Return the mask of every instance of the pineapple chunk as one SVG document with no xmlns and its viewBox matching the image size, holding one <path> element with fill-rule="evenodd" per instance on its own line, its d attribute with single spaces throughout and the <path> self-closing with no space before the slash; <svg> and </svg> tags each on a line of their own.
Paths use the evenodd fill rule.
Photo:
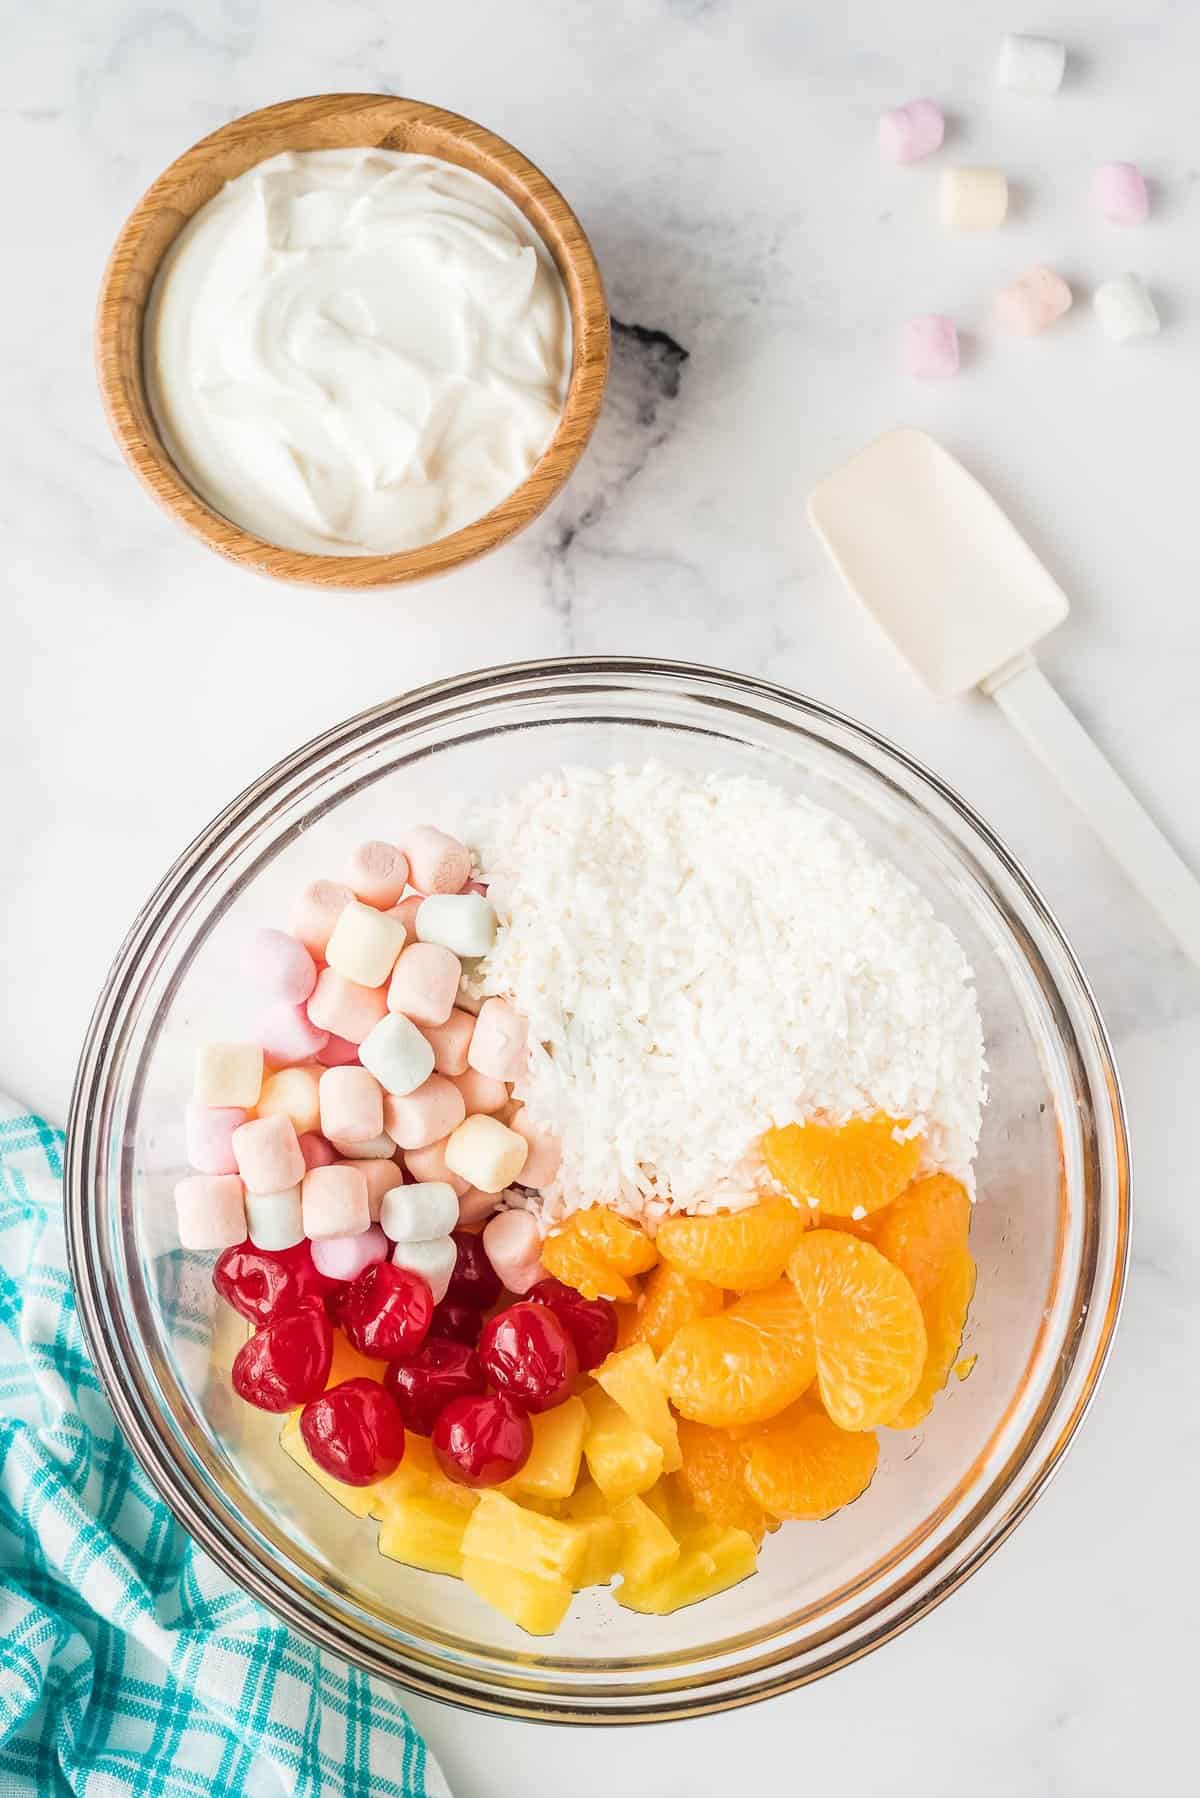
<svg viewBox="0 0 1200 1798">
<path fill-rule="evenodd" d="M 372 1487 L 370 1515 L 384 1520 L 390 1511 L 410 1498 L 427 1495 L 433 1476 L 441 1477 L 434 1460 L 429 1439 L 407 1431 L 405 1438 L 405 1452 L 401 1463 L 392 1474 Z"/>
<path fill-rule="evenodd" d="M 614 1516 L 598 1516 L 580 1520 L 579 1526 L 584 1533 L 585 1546 L 582 1564 L 576 1579 L 577 1588 L 608 1584 L 618 1570 L 622 1545 L 622 1531 Z"/>
<path fill-rule="evenodd" d="M 586 1543 L 584 1529 L 577 1523 L 557 1520 L 529 1511 L 494 1489 L 483 1493 L 469 1520 L 463 1544 L 463 1556 L 474 1561 L 486 1560 L 545 1579 L 575 1580 L 582 1565 Z"/>
<path fill-rule="evenodd" d="M 653 1352 L 648 1343 L 638 1343 L 613 1354 L 594 1372 L 595 1381 L 621 1408 L 636 1426 L 660 1445 L 663 1455 L 663 1472 L 670 1473 L 682 1466 L 677 1427 L 660 1380 Z"/>
<path fill-rule="evenodd" d="M 642 1582 L 627 1580 L 616 1592 L 618 1602 L 629 1609 L 648 1614 L 665 1615 L 685 1606 L 711 1597 L 744 1579 L 756 1569 L 756 1550 L 753 1538 L 745 1531 L 712 1525 L 687 1537 L 677 1563 L 659 1578 Z"/>
<path fill-rule="evenodd" d="M 326 1390 L 351 1378 L 365 1377 L 382 1384 L 387 1365 L 386 1361 L 369 1359 L 356 1350 L 340 1330 L 335 1330 L 333 1336 L 333 1352 L 330 1371 L 326 1384 Z"/>
<path fill-rule="evenodd" d="M 588 1426 L 588 1416 L 582 1401 L 575 1396 L 552 1409 L 532 1417 L 533 1445 L 529 1458 L 516 1475 L 506 1483 L 504 1490 L 514 1496 L 528 1494 L 545 1499 L 565 1498 L 573 1492 L 578 1479 L 584 1437 Z"/>
<path fill-rule="evenodd" d="M 660 1444 L 637 1426 L 614 1400 L 598 1388 L 592 1388 L 585 1401 L 589 1416 L 589 1427 L 584 1442 L 584 1455 L 593 1480 L 607 1498 L 615 1502 L 648 1490 L 663 1473 L 663 1452 Z"/>
<path fill-rule="evenodd" d="M 664 1479 L 641 1495 L 643 1501 L 668 1529 L 675 1532 L 675 1517 L 668 1482 Z"/>
<path fill-rule="evenodd" d="M 680 1558 L 680 1545 L 665 1522 L 641 1497 L 631 1497 L 614 1507 L 613 1519 L 620 1526 L 621 1540 L 617 1569 L 626 1581 L 638 1586 L 647 1585 L 667 1574 Z"/>
<path fill-rule="evenodd" d="M 464 1554 L 462 1564 L 462 1578 L 471 1589 L 523 1629 L 534 1635 L 549 1635 L 558 1629 L 572 1600 L 572 1582 L 566 1579 L 543 1578 L 488 1559 L 478 1559 Z"/>
<path fill-rule="evenodd" d="M 316 1464 L 308 1452 L 300 1433 L 300 1410 L 289 1414 L 281 1430 L 280 1445 L 289 1456 L 332 1497 L 356 1517 L 365 1518 L 371 1513 L 376 1500 L 377 1486 L 353 1486 L 335 1479 Z"/>
<path fill-rule="evenodd" d="M 385 1556 L 427 1571 L 461 1577 L 463 1570 L 462 1543 L 471 1513 L 457 1504 L 419 1494 L 394 1500 L 385 1515 L 379 1533 L 379 1549 Z"/>
<path fill-rule="evenodd" d="M 583 1520 L 608 1517 L 611 1513 L 611 1503 L 595 1484 L 585 1476 L 565 1504 L 566 1516 Z"/>
</svg>

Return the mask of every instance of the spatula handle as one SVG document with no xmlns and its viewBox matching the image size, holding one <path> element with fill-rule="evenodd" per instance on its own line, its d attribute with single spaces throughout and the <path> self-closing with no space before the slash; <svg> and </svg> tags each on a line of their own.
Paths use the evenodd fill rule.
<svg viewBox="0 0 1200 1798">
<path fill-rule="evenodd" d="M 1073 800 L 1137 889 L 1151 904 L 1193 962 L 1200 966 L 1200 884 L 1031 658 L 985 683 L 986 689 Z"/>
</svg>

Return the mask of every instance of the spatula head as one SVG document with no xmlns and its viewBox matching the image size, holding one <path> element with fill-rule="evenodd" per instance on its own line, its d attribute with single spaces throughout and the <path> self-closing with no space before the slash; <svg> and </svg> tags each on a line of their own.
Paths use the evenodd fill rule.
<svg viewBox="0 0 1200 1798">
<path fill-rule="evenodd" d="M 808 503 L 810 521 L 850 589 L 863 601 L 908 662 L 937 697 L 950 697 L 975 686 L 1060 624 L 1069 611 L 1067 598 L 990 495 L 936 439 L 921 431 L 904 427 L 879 438 L 814 488 Z"/>
</svg>

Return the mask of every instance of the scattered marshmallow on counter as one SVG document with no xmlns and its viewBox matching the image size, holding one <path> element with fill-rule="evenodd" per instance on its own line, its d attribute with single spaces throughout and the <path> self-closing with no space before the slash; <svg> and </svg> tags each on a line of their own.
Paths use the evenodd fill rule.
<svg viewBox="0 0 1200 1798">
<path fill-rule="evenodd" d="M 321 879 L 308 886 L 296 899 L 289 916 L 289 932 L 316 958 L 323 957 L 341 911 L 356 898 L 348 885 Z"/>
<path fill-rule="evenodd" d="M 1131 226 L 1143 223 L 1149 215 L 1150 203 L 1146 181 L 1137 165 L 1125 161 L 1099 165 L 1093 176 L 1092 191 L 1094 203 L 1103 216 L 1114 223 Z"/>
<path fill-rule="evenodd" d="M 509 1127 L 524 1138 L 528 1145 L 528 1154 L 520 1176 L 521 1185 L 539 1190 L 549 1184 L 558 1172 L 562 1157 L 561 1144 L 556 1136 L 531 1121 L 525 1108 L 519 1105 L 509 1120 Z"/>
<path fill-rule="evenodd" d="M 395 1095 L 407 1095 L 424 1083 L 434 1071 L 434 1054 L 431 1045 L 413 1022 L 398 1011 L 386 1014 L 360 1044 L 360 1061 L 379 1081 L 387 1093 Z"/>
<path fill-rule="evenodd" d="M 1157 333 L 1160 327 L 1160 321 L 1152 296 L 1140 276 L 1134 273 L 1127 273 L 1111 279 L 1097 288 L 1093 296 L 1093 305 L 1099 324 L 1106 335 L 1114 341 L 1123 342 Z"/>
<path fill-rule="evenodd" d="M 471 875 L 471 853 L 461 842 L 432 826 L 420 826 L 406 833 L 399 839 L 399 846 L 408 858 L 410 883 L 422 894 L 459 894 Z"/>
<path fill-rule="evenodd" d="M 463 969 L 458 957 L 450 949 L 434 943 L 418 941 L 403 950 L 395 964 L 387 994 L 388 1010 L 403 1014 L 421 1027 L 445 1025 L 452 1013 Z"/>
<path fill-rule="evenodd" d="M 945 121 L 941 108 L 933 100 L 925 98 L 916 100 L 884 113 L 879 121 L 879 139 L 881 155 L 887 160 L 899 164 L 908 164 L 924 158 L 938 150 L 944 141 Z"/>
<path fill-rule="evenodd" d="M 528 1036 L 528 1021 L 502 998 L 491 997 L 481 1007 L 468 1050 L 468 1067 L 475 1072 L 498 1082 L 511 1082 L 517 1079 L 525 1065 Z"/>
<path fill-rule="evenodd" d="M 1045 265 L 1037 265 L 1026 271 L 1015 281 L 996 295 L 994 306 L 995 318 L 1004 328 L 1019 334 L 1032 335 L 1044 329 L 1066 313 L 1072 305 L 1072 293 L 1067 283 L 1056 271 Z"/>
<path fill-rule="evenodd" d="M 238 1171 L 232 1144 L 232 1132 L 248 1120 L 248 1110 L 238 1107 L 208 1107 L 193 1100 L 188 1104 L 185 1114 L 185 1136 L 187 1159 L 192 1168 L 202 1173 L 214 1175 L 232 1175 Z"/>
<path fill-rule="evenodd" d="M 492 1116 L 475 1115 L 468 1117 L 450 1136 L 446 1144 L 445 1157 L 450 1169 L 472 1185 L 486 1192 L 498 1193 L 519 1179 L 528 1155 L 529 1146 L 525 1139 Z"/>
<path fill-rule="evenodd" d="M 382 841 L 373 840 L 362 844 L 351 855 L 347 868 L 346 883 L 360 900 L 369 905 L 386 910 L 395 906 L 405 891 L 409 878 L 408 859 L 398 847 Z"/>
<path fill-rule="evenodd" d="M 246 1193 L 245 1202 L 248 1235 L 251 1242 L 260 1249 L 277 1252 L 293 1247 L 305 1239 L 301 1213 L 301 1189 L 298 1183 L 284 1191 L 261 1194 Z"/>
<path fill-rule="evenodd" d="M 326 949 L 327 965 L 347 980 L 366 988 L 377 988 L 386 984 L 405 943 L 405 927 L 398 919 L 354 898 L 340 913 Z"/>
<path fill-rule="evenodd" d="M 1027 96 L 1048 96 L 1058 91 L 1064 78 L 1067 56 L 1066 48 L 1061 42 L 1038 35 L 1010 34 L 1003 39 L 995 70 L 996 86 Z"/>
<path fill-rule="evenodd" d="M 235 1043 L 213 1043 L 200 1046 L 196 1056 L 193 1097 L 197 1105 L 215 1109 L 236 1108 L 251 1109 L 257 1104 L 263 1080 L 263 1050 L 258 1044 Z"/>
<path fill-rule="evenodd" d="M 236 1175 L 219 1176 L 196 1174 L 183 1179 L 174 1187 L 180 1243 L 185 1249 L 201 1253 L 214 1253 L 239 1244 L 246 1238 L 245 1191 L 242 1180 Z"/>
<path fill-rule="evenodd" d="M 419 1150 L 448 1137 L 466 1118 L 466 1105 L 460 1090 L 449 1078 L 434 1072 L 415 1090 L 405 1095 L 388 1095 L 383 1102 L 383 1115 L 385 1128 L 402 1151 Z"/>
<path fill-rule="evenodd" d="M 423 1032 L 433 1048 L 435 1072 L 447 1076 L 457 1076 L 467 1073 L 469 1044 L 475 1025 L 475 1016 L 456 1006 L 444 1024 L 424 1027 Z"/>
<path fill-rule="evenodd" d="M 516 1208 L 499 1212 L 485 1225 L 482 1238 L 484 1249 L 496 1273 L 507 1290 L 520 1297 L 545 1277 L 541 1261 L 541 1238 L 535 1221 L 528 1212 Z"/>
<path fill-rule="evenodd" d="M 481 895 L 471 893 L 427 898 L 416 913 L 417 936 L 421 942 L 441 945 L 459 957 L 470 958 L 487 954 L 494 944 L 497 927 L 496 913 L 490 901 Z"/>
<path fill-rule="evenodd" d="M 452 1078 L 462 1095 L 468 1116 L 475 1114 L 489 1115 L 498 1112 L 509 1100 L 510 1095 L 505 1084 L 468 1067 L 464 1074 Z"/>
<path fill-rule="evenodd" d="M 265 994 L 278 1003 L 294 1005 L 303 1004 L 311 994 L 317 978 L 317 967 L 312 955 L 302 942 L 280 930 L 265 928 L 255 932 L 248 943 L 243 960 L 243 969 L 249 979 Z"/>
<path fill-rule="evenodd" d="M 459 1199 L 449 1183 L 435 1182 L 396 1186 L 385 1195 L 380 1216 L 380 1223 L 385 1234 L 394 1242 L 430 1241 L 449 1235 L 459 1222 Z"/>
<path fill-rule="evenodd" d="M 902 332 L 901 357 L 905 372 L 918 379 L 939 379 L 952 377 L 958 373 L 960 362 L 959 336 L 953 320 L 943 315 L 919 315 L 905 321 Z"/>
<path fill-rule="evenodd" d="M 1004 222 L 1008 208 L 1008 181 L 1003 171 L 992 168 L 957 168 L 944 171 L 939 181 L 938 202 L 942 225 L 950 233 L 994 230 Z"/>
<path fill-rule="evenodd" d="M 240 1176 L 250 1194 L 266 1194 L 282 1192 L 300 1183 L 307 1171 L 295 1128 L 289 1117 L 278 1115 L 254 1119 L 233 1131 L 232 1144 Z"/>
<path fill-rule="evenodd" d="M 403 1152 L 403 1165 L 413 1180 L 420 1182 L 443 1182 L 450 1185 L 460 1199 L 470 1191 L 471 1183 L 453 1171 L 446 1160 L 445 1151 L 449 1137 L 421 1149 Z"/>
<path fill-rule="evenodd" d="M 299 1137 L 318 1131 L 320 1123 L 319 1090 L 322 1068 L 303 1065 L 283 1068 L 265 1078 L 256 1109 L 259 1117 L 278 1115 L 290 1118 Z"/>
<path fill-rule="evenodd" d="M 361 1067 L 347 1066 L 324 1070 L 319 1089 L 321 1131 L 331 1143 L 356 1145 L 379 1137 L 384 1130 L 382 1089 L 374 1076 Z"/>
<path fill-rule="evenodd" d="M 457 1246 L 451 1237 L 447 1235 L 430 1241 L 406 1241 L 396 1243 L 391 1256 L 394 1264 L 405 1268 L 424 1279 L 430 1287 L 434 1303 L 439 1305 L 445 1297 L 457 1262 Z"/>
<path fill-rule="evenodd" d="M 360 1234 L 369 1228 L 371 1222 L 366 1180 L 358 1170 L 345 1164 L 334 1164 L 306 1171 L 301 1184 L 302 1218 L 305 1235 L 312 1241 Z"/>
<path fill-rule="evenodd" d="M 314 1268 L 324 1277 L 341 1281 L 352 1281 L 368 1267 L 387 1259 L 390 1246 L 383 1232 L 376 1223 L 367 1229 L 351 1235 L 318 1239 L 311 1244 L 311 1252 Z"/>
<path fill-rule="evenodd" d="M 353 1044 L 360 1044 L 386 1014 L 386 996 L 382 987 L 367 987 L 347 979 L 330 967 L 321 971 L 307 1007 L 307 1016 L 313 1025 Z"/>
</svg>

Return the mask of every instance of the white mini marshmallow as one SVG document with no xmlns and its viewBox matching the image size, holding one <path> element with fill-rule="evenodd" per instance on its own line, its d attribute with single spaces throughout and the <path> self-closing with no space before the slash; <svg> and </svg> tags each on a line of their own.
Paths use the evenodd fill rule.
<svg viewBox="0 0 1200 1798">
<path fill-rule="evenodd" d="M 361 1064 L 373 1074 L 388 1093 L 402 1095 L 412 1092 L 434 1073 L 434 1049 L 415 1024 L 400 1012 L 388 1014 L 374 1027 L 360 1045 L 359 1056 Z"/>
<path fill-rule="evenodd" d="M 395 1140 L 385 1131 L 380 1135 L 362 1142 L 328 1139 L 340 1158 L 345 1161 L 389 1160 L 394 1158 L 397 1146 Z"/>
<path fill-rule="evenodd" d="M 397 1243 L 391 1258 L 394 1264 L 403 1267 L 425 1279 L 429 1286 L 435 1303 L 441 1303 L 445 1296 L 457 1261 L 457 1246 L 451 1236 L 447 1235 L 433 1240 Z"/>
<path fill-rule="evenodd" d="M 200 1047 L 196 1056 L 193 1096 L 197 1104 L 211 1108 L 252 1108 L 257 1104 L 263 1080 L 263 1052 L 260 1046 L 244 1043 L 210 1043 Z"/>
<path fill-rule="evenodd" d="M 422 942 L 441 945 L 461 957 L 477 957 L 488 953 L 494 945 L 497 927 L 496 913 L 489 900 L 478 894 L 427 897 L 417 912 L 416 925 L 418 939 Z"/>
<path fill-rule="evenodd" d="M 355 899 L 346 905 L 338 917 L 326 949 L 326 962 L 342 977 L 367 988 L 378 988 L 388 980 L 406 939 L 405 928 L 399 919 Z"/>
<path fill-rule="evenodd" d="M 1160 329 L 1160 321 L 1152 296 L 1140 276 L 1134 273 L 1127 273 L 1108 280 L 1096 289 L 1093 296 L 1093 306 L 1099 323 L 1106 336 L 1119 342 L 1155 334 Z"/>
<path fill-rule="evenodd" d="M 245 1202 L 248 1234 L 251 1241 L 258 1248 L 270 1251 L 282 1251 L 294 1246 L 304 1239 L 301 1208 L 301 1187 L 297 1185 L 284 1191 L 267 1194 L 247 1194 Z"/>
<path fill-rule="evenodd" d="M 524 1138 L 492 1116 L 477 1114 L 468 1117 L 446 1140 L 445 1159 L 452 1172 L 484 1192 L 498 1193 L 519 1179 L 529 1152 L 529 1145 Z"/>
<path fill-rule="evenodd" d="M 452 1186 L 441 1182 L 429 1182 L 393 1187 L 383 1198 L 379 1221 L 386 1235 L 394 1242 L 427 1242 L 448 1235 L 459 1223 L 459 1199 Z"/>
<path fill-rule="evenodd" d="M 1041 36 L 1026 34 L 1010 34 L 1003 39 L 995 70 L 995 82 L 999 87 L 1028 96 L 1045 96 L 1055 93 L 1062 85 L 1067 59 L 1066 47 L 1061 42 Z"/>
<path fill-rule="evenodd" d="M 1004 222 L 1008 206 L 1008 182 L 1003 171 L 992 168 L 957 168 L 944 171 L 939 181 L 938 200 L 941 223 L 948 232 L 966 232 L 992 230 Z"/>
</svg>

